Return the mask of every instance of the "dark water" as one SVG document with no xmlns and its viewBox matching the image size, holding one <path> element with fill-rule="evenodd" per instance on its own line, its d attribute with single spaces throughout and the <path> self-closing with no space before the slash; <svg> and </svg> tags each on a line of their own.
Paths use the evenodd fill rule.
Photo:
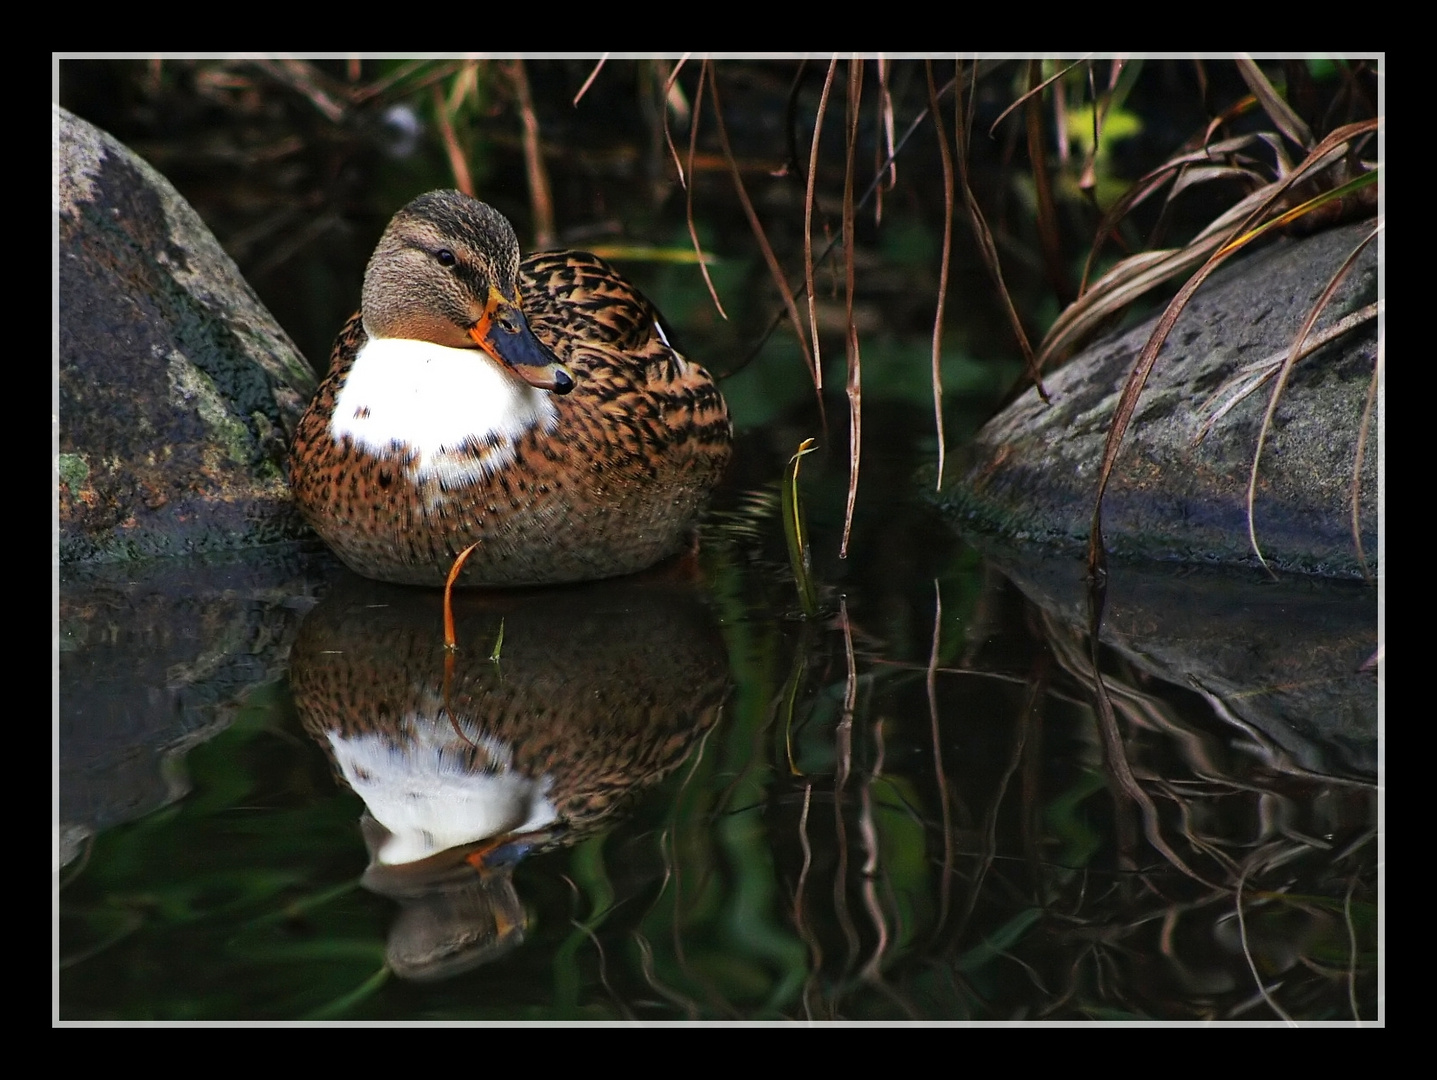
<svg viewBox="0 0 1437 1080">
<path fill-rule="evenodd" d="M 1100 707 L 1085 628 L 1081 565 L 968 546 L 927 511 L 911 478 L 933 460 L 927 362 L 936 243 L 893 197 L 880 241 L 882 260 L 859 278 L 865 329 L 862 480 L 848 559 L 838 558 L 846 495 L 845 400 L 829 396 L 825 432 L 796 346 L 781 334 L 724 386 L 740 428 L 739 458 L 695 558 L 628 582 L 464 600 L 459 652 L 446 667 L 436 595 L 362 584 L 318 550 L 267 553 L 258 564 L 146 567 L 66 577 L 60 598 L 57 1015 L 63 1021 L 1155 1021 L 1303 1023 L 1377 1021 L 1381 1014 L 1378 758 L 1377 590 L 1156 568 L 1114 569 L 1099 661 L 1111 711 Z M 269 236 L 250 222 L 221 237 L 306 351 L 315 354 L 353 305 L 361 265 L 386 213 L 424 187 L 413 161 L 363 187 L 364 230 L 303 199 L 279 203 L 322 237 L 304 257 L 255 241 L 247 261 L 235 236 Z M 661 261 L 627 266 L 684 334 L 683 346 L 721 371 L 738 362 L 776 308 L 742 222 L 722 173 L 700 211 L 731 320 L 718 320 L 693 268 Z M 994 407 L 1016 368 L 990 341 L 1001 324 L 970 271 L 943 358 L 949 442 L 957 447 Z M 682 206 L 628 216 L 616 193 L 634 180 L 573 170 L 558 195 L 573 217 L 608 221 L 616 238 L 688 247 Z M 821 444 L 802 474 L 822 610 L 802 618 L 777 510 L 785 461 L 810 436 Z M 344 158 L 309 170 L 353 198 L 347 151 L 307 135 L 304 155 Z M 192 146 L 153 155 L 179 184 L 204 156 Z M 186 193 L 202 210 L 206 187 L 224 203 L 237 186 L 200 177 Z M 523 176 L 514 149 L 492 151 L 494 176 Z M 844 385 L 842 346 L 827 350 L 830 388 Z"/>
<path fill-rule="evenodd" d="M 1084 635 L 1061 595 L 1081 596 L 1079 568 L 1007 561 L 1010 577 L 904 500 L 871 500 L 847 565 L 835 561 L 838 483 L 816 470 L 811 491 L 824 611 L 804 620 L 783 559 L 772 487 L 725 499 L 698 558 L 631 581 L 466 599 L 457 613 L 461 651 L 446 673 L 437 593 L 367 584 L 313 555 L 274 636 L 291 638 L 285 672 L 251 691 L 227 727 L 167 764 L 183 798 L 82 839 L 61 875 L 59 1017 L 68 1020 L 1130 1020 L 1349 1021 L 1379 1016 L 1375 674 L 1358 670 L 1375 640 L 1374 596 L 1361 588 L 1214 580 L 1169 568 L 1114 575 L 1109 614 L 1116 642 L 1101 655 L 1114 720 L 1101 720 Z M 61 660 L 61 695 L 93 681 L 105 646 L 93 640 Z M 1282 609 L 1282 634 L 1263 636 L 1269 597 Z M 171 667 L 149 691 L 161 701 L 179 678 Z M 1181 605 L 1208 609 L 1174 623 Z M 1218 619 L 1213 647 L 1197 640 Z"/>
</svg>

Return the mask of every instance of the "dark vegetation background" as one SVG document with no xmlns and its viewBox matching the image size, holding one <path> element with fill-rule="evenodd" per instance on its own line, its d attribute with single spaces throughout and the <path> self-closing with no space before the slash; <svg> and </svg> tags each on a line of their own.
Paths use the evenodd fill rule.
<svg viewBox="0 0 1437 1080">
<path fill-rule="evenodd" d="M 334 333 L 355 306 L 364 264 L 392 211 L 425 189 L 460 185 L 508 214 L 525 245 L 605 249 L 653 296 L 698 358 L 721 375 L 748 367 L 725 386 L 743 428 L 812 408 L 809 377 L 792 326 L 773 327 L 785 307 L 737 189 L 741 185 L 806 324 L 804 228 L 810 152 L 830 65 L 828 60 L 523 60 L 65 59 L 58 63 L 59 103 L 127 143 L 164 173 L 199 212 L 315 368 L 323 368 Z M 931 415 L 931 348 L 947 212 L 953 241 L 942 334 L 944 382 L 960 435 L 1009 388 L 1024 360 L 1002 293 L 1035 344 L 1077 290 L 1101 215 L 1128 187 L 1223 115 L 1208 141 L 1272 126 L 1233 61 L 983 61 L 964 70 L 964 164 L 956 160 L 952 61 L 837 61 L 819 137 L 812 222 L 820 349 L 830 390 L 843 389 L 848 313 L 843 235 L 845 186 L 853 205 L 853 308 L 865 402 L 897 399 Z M 1256 183 L 1264 163 L 1249 149 L 1246 170 L 1137 205 L 1101 247 L 1098 268 L 1155 244 L 1179 244 Z M 1290 60 L 1256 64 L 1316 132 L 1376 111 L 1375 65 L 1372 61 Z M 962 194 L 964 178 L 992 234 L 1001 286 L 977 249 Z M 695 263 L 690 220 L 727 316 L 719 315 Z M 929 76 L 939 91 L 940 127 L 929 113 Z M 1100 142 L 1092 143 L 1094 100 L 1100 112 Z M 1061 71 L 1061 77 L 1025 99 L 1031 87 Z M 885 173 L 889 148 L 911 130 Z"/>
</svg>

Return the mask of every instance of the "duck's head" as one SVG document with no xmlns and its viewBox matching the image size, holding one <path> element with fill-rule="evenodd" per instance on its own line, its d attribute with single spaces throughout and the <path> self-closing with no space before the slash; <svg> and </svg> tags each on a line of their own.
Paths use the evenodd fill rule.
<svg viewBox="0 0 1437 1080">
<path fill-rule="evenodd" d="M 564 395 L 575 386 L 572 375 L 533 333 L 522 310 L 517 284 L 520 255 L 517 238 L 508 220 L 491 207 L 458 191 L 433 191 L 415 199 L 396 214 L 382 236 L 366 270 L 362 298 L 363 321 L 370 338 L 399 338 L 428 341 L 450 347 L 482 350 L 532 386 Z"/>
</svg>

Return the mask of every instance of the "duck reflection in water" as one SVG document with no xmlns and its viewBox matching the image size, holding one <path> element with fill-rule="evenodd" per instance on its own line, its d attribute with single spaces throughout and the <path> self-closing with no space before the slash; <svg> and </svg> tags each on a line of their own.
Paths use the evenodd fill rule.
<svg viewBox="0 0 1437 1080">
<path fill-rule="evenodd" d="M 659 573 L 574 588 L 457 595 L 455 601 L 457 653 L 443 648 L 441 593 L 383 586 L 349 577 L 308 615 L 292 651 L 290 681 L 304 727 L 327 752 L 340 778 L 366 802 L 363 831 L 371 859 L 363 884 L 398 901 L 403 909 L 390 934 L 387 957 L 396 974 L 413 979 L 446 978 L 493 960 L 521 943 L 525 929 L 524 909 L 511 881 L 514 865 L 529 852 L 575 843 L 609 824 L 620 809 L 678 767 L 718 718 L 729 689 L 726 655 L 715 624 L 693 588 Z M 500 660 L 490 660 L 502 626 Z"/>
</svg>

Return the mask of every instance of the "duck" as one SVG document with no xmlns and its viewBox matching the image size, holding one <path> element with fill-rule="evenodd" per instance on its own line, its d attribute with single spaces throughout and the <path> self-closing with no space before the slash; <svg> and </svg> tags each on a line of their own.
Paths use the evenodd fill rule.
<svg viewBox="0 0 1437 1080">
<path fill-rule="evenodd" d="M 563 250 L 522 256 L 514 228 L 501 212 L 462 191 L 423 193 L 397 212 L 384 231 L 365 271 L 359 309 L 344 325 L 332 349 L 329 370 L 295 429 L 288 475 L 300 513 L 344 563 L 364 577 L 405 585 L 443 586 L 459 554 L 473 546 L 457 583 L 462 586 L 515 587 L 605 579 L 641 571 L 694 546 L 694 524 L 731 459 L 732 425 L 725 401 L 709 371 L 680 352 L 656 307 L 607 260 L 586 252 Z"/>
</svg>

